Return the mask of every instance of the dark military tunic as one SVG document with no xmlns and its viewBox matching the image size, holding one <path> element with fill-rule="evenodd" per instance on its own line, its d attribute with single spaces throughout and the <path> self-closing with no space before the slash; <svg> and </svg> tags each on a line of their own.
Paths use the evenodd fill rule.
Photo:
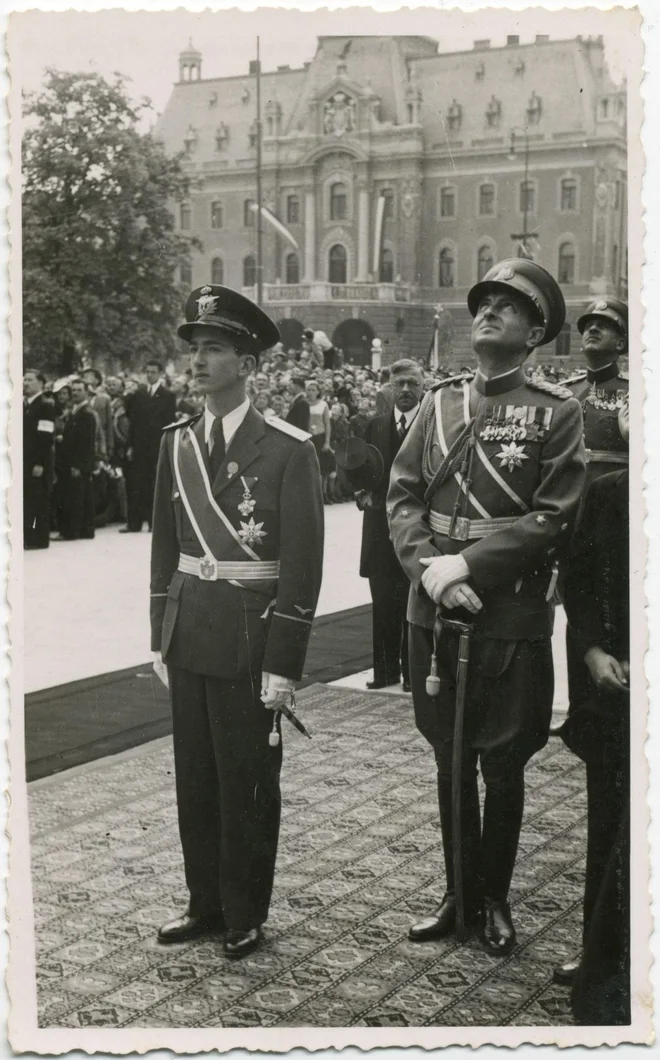
<svg viewBox="0 0 660 1060">
<path fill-rule="evenodd" d="M 27 400 L 24 405 L 23 424 L 23 445 L 24 483 L 23 498 L 24 548 L 47 548 L 49 544 L 50 520 L 50 500 L 53 487 L 54 471 L 55 408 L 53 402 L 44 393 L 39 393 L 31 401 Z M 33 475 L 34 467 L 42 467 L 42 473 L 38 478 Z"/>
<path fill-rule="evenodd" d="M 276 426 L 251 407 L 235 434 L 212 482 L 203 418 L 172 425 L 163 435 L 157 474 L 152 545 L 151 602 L 152 650 L 162 650 L 170 675 L 179 822 L 192 916 L 221 915 L 229 927 L 246 931 L 266 921 L 272 887 L 279 829 L 281 748 L 268 745 L 274 715 L 260 701 L 262 671 L 300 680 L 321 582 L 323 542 L 323 505 L 316 452 L 304 433 L 284 423 Z"/>
<path fill-rule="evenodd" d="M 603 474 L 628 466 L 628 443 L 622 437 L 618 423 L 618 414 L 628 394 L 629 384 L 627 377 L 621 373 L 617 361 L 598 370 L 590 369 L 571 378 L 565 384 L 580 402 L 583 412 L 587 468 L 587 485 Z"/>
</svg>

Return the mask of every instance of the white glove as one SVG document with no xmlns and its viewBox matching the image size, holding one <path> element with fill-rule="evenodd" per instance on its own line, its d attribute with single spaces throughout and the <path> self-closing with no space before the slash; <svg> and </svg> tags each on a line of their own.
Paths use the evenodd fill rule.
<svg viewBox="0 0 660 1060">
<path fill-rule="evenodd" d="M 442 595 L 449 586 L 467 580 L 470 575 L 469 569 L 465 560 L 460 554 L 456 554 L 421 559 L 420 561 L 426 568 L 422 576 L 422 585 L 435 604 L 440 603 Z"/>
<path fill-rule="evenodd" d="M 156 675 L 161 681 L 166 688 L 169 688 L 169 677 L 166 665 L 163 663 L 162 653 L 159 651 L 152 653 L 152 660 L 153 670 Z"/>
<path fill-rule="evenodd" d="M 291 693 L 295 688 L 295 680 L 278 675 L 262 672 L 262 678 L 261 697 L 265 707 L 270 710 L 277 710 L 280 703 L 288 704 Z"/>
</svg>

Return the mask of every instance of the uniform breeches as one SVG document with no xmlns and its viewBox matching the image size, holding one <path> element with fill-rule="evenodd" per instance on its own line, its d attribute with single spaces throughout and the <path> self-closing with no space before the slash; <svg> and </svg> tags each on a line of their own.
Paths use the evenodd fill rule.
<svg viewBox="0 0 660 1060">
<path fill-rule="evenodd" d="M 524 767 L 529 758 L 547 742 L 553 698 L 553 673 L 550 640 L 510 642 L 472 639 L 465 706 L 461 790 L 461 834 L 466 910 L 474 913 L 484 895 L 499 900 L 507 897 L 515 862 L 524 803 Z M 452 769 L 458 638 L 454 633 L 442 633 L 436 657 L 441 690 L 436 698 L 427 696 L 425 684 L 429 671 L 433 644 L 432 631 L 412 624 L 410 628 L 410 671 L 417 726 L 433 748 L 437 764 L 439 801 L 448 890 L 453 889 Z M 478 764 L 486 786 L 482 828 L 477 783 Z"/>
<path fill-rule="evenodd" d="M 398 681 L 401 675 L 405 681 L 409 678 L 408 657 L 408 629 L 406 619 L 406 612 L 409 584 L 402 570 L 398 577 L 387 571 L 381 574 L 369 577 L 369 582 L 372 601 L 372 627 L 374 680 L 378 683 L 392 684 Z"/>
<path fill-rule="evenodd" d="M 279 832 L 281 747 L 270 747 L 268 739 L 274 717 L 260 701 L 260 677 L 226 680 L 169 667 L 178 813 L 191 915 L 222 914 L 229 928 L 245 930 L 261 925 L 267 918 L 273 882 Z"/>
<path fill-rule="evenodd" d="M 29 548 L 46 548 L 49 544 L 50 522 L 50 486 L 44 476 L 37 478 L 28 472 L 24 477 L 23 507 L 24 533 L 24 547 Z"/>
</svg>

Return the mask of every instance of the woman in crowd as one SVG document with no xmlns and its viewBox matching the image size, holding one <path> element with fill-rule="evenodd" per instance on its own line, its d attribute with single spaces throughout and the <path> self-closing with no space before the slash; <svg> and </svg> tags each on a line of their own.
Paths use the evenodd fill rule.
<svg viewBox="0 0 660 1060">
<path fill-rule="evenodd" d="M 329 477 L 334 468 L 334 459 L 331 449 L 330 435 L 331 435 L 330 415 L 328 403 L 320 395 L 318 383 L 314 380 L 309 380 L 306 385 L 306 394 L 310 409 L 310 428 L 312 435 L 312 440 L 318 455 L 322 478 L 324 499 L 326 503 L 330 503 L 329 490 Z"/>
</svg>

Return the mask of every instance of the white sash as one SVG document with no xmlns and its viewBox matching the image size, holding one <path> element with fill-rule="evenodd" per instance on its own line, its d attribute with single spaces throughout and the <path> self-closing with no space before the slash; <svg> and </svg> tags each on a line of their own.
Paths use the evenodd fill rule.
<svg viewBox="0 0 660 1060">
<path fill-rule="evenodd" d="M 449 449 L 444 434 L 442 423 L 441 396 L 443 392 L 443 388 L 439 388 L 435 393 L 435 415 L 438 440 L 444 457 L 447 456 Z M 476 510 L 481 514 L 483 518 L 490 519 L 491 515 L 466 487 L 458 471 L 454 472 L 455 479 L 462 491 Z M 469 387 L 464 383 L 464 419 L 466 415 L 466 403 L 467 405 L 467 417 L 465 424 L 469 423 Z M 467 397 L 465 393 L 466 387 L 468 391 Z"/>
</svg>

